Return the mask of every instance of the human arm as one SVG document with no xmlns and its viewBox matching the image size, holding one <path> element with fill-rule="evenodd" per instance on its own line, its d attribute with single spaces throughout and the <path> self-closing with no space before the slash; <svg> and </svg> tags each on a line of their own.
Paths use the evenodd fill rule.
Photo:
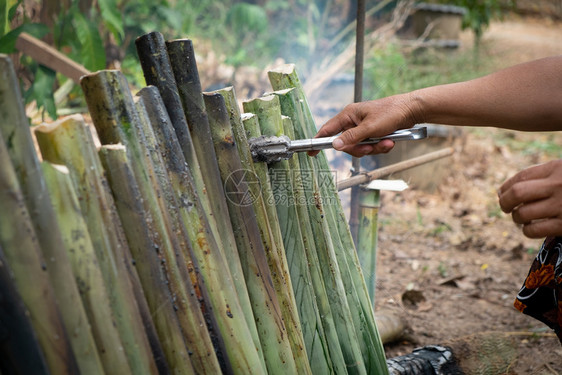
<svg viewBox="0 0 562 375">
<path fill-rule="evenodd" d="M 495 127 L 526 131 L 547 131 L 562 130 L 562 55 L 520 64 L 474 80 L 430 87 L 377 100 L 351 104 L 324 125 L 318 132 L 317 137 L 331 136 L 343 132 L 334 142 L 335 148 L 356 156 L 389 151 L 393 146 L 393 142 L 385 141 L 375 145 L 355 145 L 361 140 L 370 137 L 380 137 L 399 129 L 408 128 L 418 123 L 432 123 L 465 126 L 478 126 Z"/>
<path fill-rule="evenodd" d="M 514 222 L 522 225 L 523 232 L 527 237 L 536 238 L 548 236 L 562 236 L 562 160 L 557 160 L 525 169 L 507 180 L 500 188 L 498 192 L 500 207 L 505 213 L 511 213 Z"/>
</svg>

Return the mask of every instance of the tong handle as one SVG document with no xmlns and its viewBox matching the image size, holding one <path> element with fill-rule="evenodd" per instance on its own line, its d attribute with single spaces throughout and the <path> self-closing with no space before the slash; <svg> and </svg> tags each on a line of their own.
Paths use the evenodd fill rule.
<svg viewBox="0 0 562 375">
<path fill-rule="evenodd" d="M 359 145 L 368 144 L 376 144 L 383 140 L 388 139 L 395 141 L 406 140 L 412 140 L 425 138 L 427 135 L 427 128 L 421 127 L 417 128 L 399 130 L 383 137 L 375 138 L 368 138 L 358 143 Z M 332 144 L 333 140 L 340 135 L 318 138 L 295 140 L 290 142 L 289 149 L 290 152 L 295 152 L 319 150 L 328 149 L 333 147 Z"/>
</svg>

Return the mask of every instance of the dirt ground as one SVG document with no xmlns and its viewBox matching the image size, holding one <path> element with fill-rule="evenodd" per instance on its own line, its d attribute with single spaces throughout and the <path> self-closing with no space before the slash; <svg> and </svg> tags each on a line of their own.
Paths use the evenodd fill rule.
<svg viewBox="0 0 562 375">
<path fill-rule="evenodd" d="M 519 353 L 508 374 L 562 374 L 562 345 L 545 325 L 513 309 L 514 298 L 522 284 L 541 242 L 525 238 L 509 216 L 503 214 L 498 208 L 496 190 L 504 180 L 525 167 L 552 159 L 538 147 L 522 150 L 517 146 L 522 141 L 537 141 L 537 145 L 549 143 L 562 147 L 562 134 L 540 133 L 531 134 L 497 130 L 468 129 L 453 142 L 457 152 L 444 164 L 435 164 L 435 176 L 445 171 L 437 189 L 431 192 L 419 190 L 414 186 L 401 193 L 383 192 L 379 221 L 380 225 L 376 285 L 376 310 L 389 309 L 406 319 L 408 326 L 404 338 L 386 346 L 387 358 L 408 353 L 416 347 L 432 344 L 444 344 L 453 339 L 495 330 L 495 336 L 514 339 Z M 511 17 L 504 21 L 492 25 L 484 35 L 483 47 L 488 55 L 496 61 L 498 69 L 521 62 L 562 53 L 562 23 L 544 19 Z M 463 34 L 463 44 L 471 43 L 469 34 Z"/>
</svg>

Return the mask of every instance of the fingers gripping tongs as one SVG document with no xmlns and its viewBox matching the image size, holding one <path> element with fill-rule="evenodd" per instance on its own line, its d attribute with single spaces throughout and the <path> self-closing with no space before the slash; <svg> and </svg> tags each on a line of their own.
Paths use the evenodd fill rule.
<svg viewBox="0 0 562 375">
<path fill-rule="evenodd" d="M 295 140 L 290 140 L 288 136 L 262 136 L 249 139 L 250 150 L 254 161 L 270 163 L 288 159 L 292 156 L 294 152 L 302 152 L 320 150 L 332 148 L 332 142 L 337 136 L 318 138 Z M 423 139 L 427 137 L 427 127 L 415 127 L 415 128 L 400 130 L 380 138 L 368 138 L 357 144 L 375 144 L 383 140 L 388 139 L 395 141 Z"/>
</svg>

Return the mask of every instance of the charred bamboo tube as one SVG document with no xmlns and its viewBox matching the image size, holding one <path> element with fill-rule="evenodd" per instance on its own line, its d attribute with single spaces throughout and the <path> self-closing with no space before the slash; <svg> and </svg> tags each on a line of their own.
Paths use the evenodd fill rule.
<svg viewBox="0 0 562 375">
<path fill-rule="evenodd" d="M 77 197 L 69 175 L 68 168 L 43 161 L 41 165 L 47 186 L 56 212 L 67 253 L 71 262 L 84 307 L 88 316 L 103 366 L 106 373 L 132 374 L 117 330 L 114 325 L 115 320 L 111 309 L 108 295 L 87 228 L 81 212 Z"/>
<path fill-rule="evenodd" d="M 202 172 L 190 131 L 191 125 L 188 124 L 174 75 L 164 39 L 160 32 L 152 32 L 139 37 L 136 41 L 137 50 L 145 78 L 147 84 L 157 87 L 161 95 L 176 135 L 180 148 L 192 174 L 195 187 L 220 251 L 227 262 L 247 323 L 251 331 L 254 341 L 259 341 L 253 317 L 243 273 L 237 253 L 233 232 L 228 218 L 227 207 L 217 170 L 216 161 L 210 161 L 206 159 L 208 152 L 213 152 L 212 145 L 207 149 L 202 147 L 204 154 L 204 174 Z M 201 90 L 195 65 L 195 77 L 197 81 L 192 84 L 198 88 L 193 95 L 201 97 Z M 180 60 L 178 64 L 180 70 L 185 68 L 185 62 Z M 184 90 L 182 95 L 189 94 L 188 90 Z M 195 64 L 195 60 L 191 59 L 190 65 Z M 189 107 L 189 114 L 195 109 Z M 202 97 L 198 100 L 202 104 Z"/>
<path fill-rule="evenodd" d="M 341 204 L 338 198 L 335 182 L 331 176 L 326 176 L 320 185 L 319 196 L 325 199 L 331 199 L 332 203 L 324 205 L 327 222 L 331 228 L 332 242 L 338 250 L 336 253 L 346 290 L 352 292 L 348 294 L 350 298 L 349 305 L 356 330 L 362 343 L 361 348 L 366 368 L 369 373 L 377 373 L 384 374 L 388 373 L 384 355 L 384 350 L 376 326 L 372 304 L 369 298 L 365 282 L 350 233 Z M 286 65 L 277 70 L 269 72 L 269 78 L 275 90 L 280 90 L 290 88 L 295 88 L 294 92 L 296 108 L 298 113 L 286 114 L 300 120 L 303 128 L 295 128 L 298 138 L 312 138 L 316 132 L 316 127 L 300 81 L 293 65 Z M 312 159 L 316 169 L 328 175 L 330 170 L 325 154 L 321 153 L 318 157 Z M 301 131 L 299 135 L 297 129 Z"/>
<path fill-rule="evenodd" d="M 36 137 L 44 160 L 64 165 L 68 168 L 78 196 L 82 213 L 87 225 L 109 296 L 112 309 L 115 315 L 115 321 L 131 370 L 135 373 L 153 373 L 157 371 L 151 348 L 143 323 L 143 319 L 139 311 L 140 301 L 136 299 L 132 280 L 137 274 L 130 267 L 132 266 L 128 247 L 119 237 L 116 231 L 122 229 L 112 216 L 115 210 L 114 203 L 107 189 L 107 185 L 91 134 L 83 122 L 77 119 L 61 123 L 59 127 L 51 130 L 39 127 L 36 131 Z"/>
<path fill-rule="evenodd" d="M 19 91 L 19 83 L 10 61 L 7 57 L 0 59 L 0 67 L 3 77 L 0 89 L 2 95 L 5 115 L 0 126 L 0 132 L 7 141 L 7 150 L 18 178 L 28 212 L 33 213 L 32 220 L 37 238 L 44 256 L 47 261 L 47 270 L 59 306 L 76 306 L 72 309 L 64 308 L 60 310 L 66 330 L 70 333 L 68 337 L 78 365 L 81 371 L 92 373 L 102 373 L 103 369 L 96 349 L 94 340 L 82 305 L 76 284 L 73 277 L 70 263 L 65 252 L 59 226 L 47 192 L 25 114 Z"/>
<path fill-rule="evenodd" d="M 212 134 L 221 174 L 229 200 L 229 207 L 230 219 L 233 226 L 240 258 L 245 271 L 246 281 L 255 316 L 266 365 L 269 373 L 297 373 L 296 365 L 288 338 L 287 331 L 269 267 L 265 248 L 262 242 L 260 230 L 251 200 L 246 199 L 250 195 L 247 184 L 251 181 L 245 179 L 246 175 L 253 172 L 244 170 L 239 157 L 230 125 L 230 119 L 222 96 L 218 93 L 212 94 L 204 94 L 205 103 L 208 111 Z"/>
<path fill-rule="evenodd" d="M 169 290 L 166 270 L 169 266 L 161 252 L 148 250 L 157 248 L 153 233 L 148 224 L 152 221 L 152 217 L 144 210 L 141 193 L 127 158 L 125 147 L 120 144 L 102 146 L 99 152 L 100 158 L 105 170 L 125 232 L 153 318 L 158 335 L 171 371 L 184 374 L 195 373 L 189 357 L 179 321 L 180 314 L 175 311 L 183 302 L 174 303 L 175 299 Z"/>
<path fill-rule="evenodd" d="M 198 263 L 192 247 L 199 247 L 201 252 L 208 250 L 201 243 L 209 244 L 214 243 L 214 238 L 209 235 L 209 229 L 199 215 L 202 210 L 192 210 L 193 206 L 197 204 L 196 195 L 176 197 L 174 188 L 183 188 L 178 184 L 172 187 L 171 175 L 168 171 L 161 155 L 152 126 L 150 116 L 147 112 L 144 98 L 150 98 L 141 96 L 136 104 L 139 119 L 137 131 L 143 140 L 139 145 L 148 158 L 144 164 L 153 167 L 147 171 L 152 180 L 152 185 L 162 193 L 158 197 L 160 211 L 169 213 L 168 221 L 172 231 L 177 234 L 180 251 L 171 251 L 171 247 L 165 246 L 164 251 L 169 270 L 170 286 L 179 300 L 178 309 L 186 342 L 192 353 L 192 362 L 197 373 L 205 373 L 212 374 L 220 372 L 220 366 L 214 352 L 213 345 L 205 324 L 206 319 L 208 323 L 218 350 L 222 354 L 225 350 L 224 343 L 218 332 L 218 324 L 212 312 L 212 306 L 203 280 L 197 278 Z M 197 296 L 203 304 L 202 309 L 207 313 L 204 320 L 198 301 Z M 152 123 L 156 125 L 162 118 L 152 118 Z M 147 189 L 143 189 L 145 196 L 152 193 Z M 191 275 L 187 267 L 189 263 L 192 270 Z M 229 364 L 225 363 L 222 367 L 229 368 Z M 198 297 L 195 293 L 194 284 L 197 288 Z M 215 243 L 214 250 L 218 251 Z"/>
<path fill-rule="evenodd" d="M 58 374 L 78 374 L 79 370 L 58 310 L 53 289 L 50 283 L 44 260 L 41 255 L 38 241 L 13 167 L 3 138 L 0 134 L 0 212 L 9 212 L 11 215 L 0 215 L 0 244 L 8 266 L 12 272 L 15 286 L 26 308 L 29 312 L 30 321 L 36 334 L 50 372 Z M 11 98 L 3 95 L 2 98 Z"/>
<path fill-rule="evenodd" d="M 208 217 L 199 201 L 200 196 L 195 190 L 192 174 L 186 163 L 163 102 L 155 86 L 149 86 L 139 91 L 138 95 L 144 99 L 146 110 L 152 124 L 159 150 L 165 150 L 162 154 L 171 184 L 178 202 L 182 202 L 178 206 L 185 223 L 189 223 L 186 229 L 192 234 L 188 236 L 196 240 L 202 236 L 209 239 L 201 243 L 207 243 L 214 247 L 216 231 L 210 230 L 206 226 Z M 247 312 L 243 309 L 255 347 L 262 363 L 263 355 L 255 323 L 245 282 L 242 275 L 242 284 L 245 292 L 237 295 L 240 301 L 245 300 L 245 304 L 250 308 L 249 317 Z M 203 283 L 196 255 L 192 254 L 191 261 L 190 274 L 195 275 L 194 283 Z M 200 248 L 200 242 L 192 243 L 192 248 Z"/>
<path fill-rule="evenodd" d="M 244 344 L 252 340 L 231 281 L 226 263 L 219 252 L 212 252 L 208 250 L 200 255 L 199 263 L 201 272 L 211 298 L 212 307 L 216 313 L 219 320 L 220 335 L 230 338 L 227 342 L 227 357 L 234 371 L 240 373 L 260 373 L 261 363 L 255 350 Z M 116 143 L 130 135 L 128 131 L 134 131 L 134 123 L 139 121 L 125 79 L 121 73 L 113 71 L 102 71 L 82 79 L 82 84 L 95 125 L 99 128 L 98 134 L 103 143 Z M 129 153 L 139 155 L 132 164 L 132 168 L 143 159 L 139 150 L 134 148 L 136 143 L 132 142 L 129 146 Z M 116 117 L 107 117 L 108 112 Z"/>
<path fill-rule="evenodd" d="M 378 236 L 378 213 L 380 205 L 380 190 L 373 190 L 362 187 L 360 191 L 359 204 L 359 220 L 358 237 L 357 252 L 367 286 L 367 288 L 371 301 L 375 301 L 376 277 L 376 260 Z"/>
<path fill-rule="evenodd" d="M 287 209 L 289 196 L 292 192 L 288 162 L 284 161 L 273 165 L 270 169 L 272 188 L 277 190 L 274 194 L 274 201 L 264 205 L 267 217 L 271 220 L 272 230 L 274 234 L 272 240 L 274 244 L 280 244 L 277 248 L 277 254 L 268 254 L 270 268 L 273 274 L 279 274 L 283 276 L 282 283 L 278 282 L 274 284 L 281 304 L 284 318 L 297 365 L 307 360 L 307 354 L 297 309 L 287 262 L 286 250 L 283 245 L 284 241 L 281 231 L 277 212 L 277 208 L 282 209 L 284 204 Z M 245 111 L 255 113 L 263 135 L 280 135 L 283 129 L 281 113 L 278 98 L 274 96 L 263 97 L 242 103 Z M 297 238 L 303 240 L 297 223 L 292 234 Z M 287 225 L 287 220 L 282 223 Z M 276 247 L 270 247 L 273 251 Z M 277 184 L 272 181 L 276 179 Z M 249 151 L 247 146 L 245 150 Z M 283 215 L 287 214 L 286 210 Z"/>
<path fill-rule="evenodd" d="M 343 283 L 342 274 L 336 254 L 339 250 L 335 245 L 332 239 L 331 229 L 326 213 L 326 208 L 331 202 L 325 202 L 320 187 L 329 171 L 323 170 L 319 171 L 315 169 L 312 159 L 303 153 L 298 154 L 303 186 L 303 191 L 305 192 L 309 218 L 314 236 L 318 259 L 321 265 L 321 270 L 328 298 L 333 314 L 334 321 L 345 362 L 349 373 L 363 374 L 367 372 L 360 347 L 351 309 L 346 296 L 348 292 Z M 296 95 L 296 90 L 289 90 L 286 95 L 278 95 L 281 103 L 282 112 L 292 118 L 293 124 L 303 124 L 298 109 L 299 100 Z M 303 128 L 295 126 L 295 134 L 297 138 L 303 138 Z"/>
<path fill-rule="evenodd" d="M 36 334 L 31 323 L 28 311 L 16 288 L 14 276 L 8 266 L 8 262 L 0 245 L 0 328 L 3 336 L 0 345 L 0 373 L 9 374 L 49 374 L 48 368 Z"/>
<path fill-rule="evenodd" d="M 293 172 L 285 169 L 279 177 L 283 178 L 283 187 L 290 183 L 290 190 L 282 189 L 283 196 L 274 197 L 270 183 L 266 163 L 255 163 L 254 168 L 262 187 L 262 193 L 268 206 L 277 209 L 272 213 L 268 211 L 268 216 L 275 215 L 278 220 L 282 236 L 295 298 L 298 309 L 306 351 L 312 373 L 333 373 L 335 368 L 345 372 L 345 366 L 333 366 L 321 321 L 309 267 L 314 267 L 313 262 L 309 262 L 304 239 L 299 227 L 304 223 L 299 219 L 296 212 L 292 185 Z M 237 143 L 241 143 L 240 148 L 248 152 L 246 131 L 249 137 L 257 137 L 261 135 L 257 115 L 247 113 L 242 116 L 245 130 L 235 132 Z M 236 122 L 231 120 L 234 129 L 237 129 Z M 233 106 L 237 102 L 233 100 L 228 106 Z M 336 345 L 339 349 L 339 344 L 336 338 Z M 311 236 L 308 240 L 312 240 Z"/>
</svg>

